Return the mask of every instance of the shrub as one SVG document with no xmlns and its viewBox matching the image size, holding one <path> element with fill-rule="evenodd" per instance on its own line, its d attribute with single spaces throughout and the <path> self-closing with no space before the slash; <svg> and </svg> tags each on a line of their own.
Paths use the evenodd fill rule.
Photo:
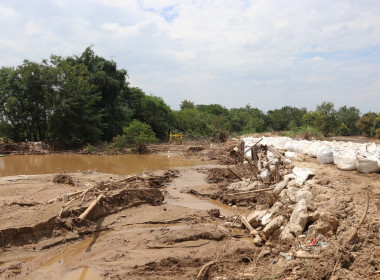
<svg viewBox="0 0 380 280">
<path fill-rule="evenodd" d="M 152 129 L 151 126 L 145 123 L 138 120 L 133 120 L 128 127 L 124 127 L 123 130 L 124 134 L 120 136 L 116 136 L 113 140 L 112 148 L 117 149 L 121 151 L 128 147 L 134 146 L 138 153 L 147 153 L 147 144 L 158 141 L 155 134 Z"/>
<path fill-rule="evenodd" d="M 86 148 L 89 153 L 92 154 L 95 152 L 96 148 L 96 147 L 90 144 L 87 144 Z"/>
</svg>

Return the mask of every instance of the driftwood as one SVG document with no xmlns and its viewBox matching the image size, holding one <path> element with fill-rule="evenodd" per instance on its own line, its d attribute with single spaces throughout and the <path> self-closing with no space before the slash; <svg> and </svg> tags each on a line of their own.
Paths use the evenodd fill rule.
<svg viewBox="0 0 380 280">
<path fill-rule="evenodd" d="M 243 181 L 243 179 L 232 170 L 228 167 L 226 168 L 236 177 L 241 181 Z"/>
<path fill-rule="evenodd" d="M 88 215 L 97 204 L 104 196 L 105 195 L 101 194 L 97 197 L 97 199 L 93 201 L 90 205 L 79 217 L 79 221 L 83 221 Z"/>
<path fill-rule="evenodd" d="M 236 195 L 249 194 L 256 193 L 260 193 L 274 190 L 274 188 L 263 188 L 265 189 L 261 189 L 249 191 L 242 192 L 236 193 L 227 194 L 231 196 Z"/>
<path fill-rule="evenodd" d="M 242 140 L 239 146 L 239 161 L 242 165 L 244 161 L 245 151 L 245 142 L 243 141 Z"/>
<path fill-rule="evenodd" d="M 215 261 L 211 261 L 207 263 L 202 266 L 198 274 L 196 279 L 199 280 L 207 279 L 207 274 L 211 266 L 217 262 Z"/>
<path fill-rule="evenodd" d="M 287 158 L 285 157 L 272 146 L 268 146 L 268 149 L 273 153 L 285 160 Z"/>
<path fill-rule="evenodd" d="M 245 216 L 241 216 L 241 221 L 249 231 L 251 235 L 258 235 L 258 231 L 253 228 L 250 224 L 246 217 Z"/>
<path fill-rule="evenodd" d="M 275 180 L 276 178 L 276 183 L 279 183 L 281 181 L 280 170 L 280 158 L 278 158 L 278 160 L 275 165 L 275 176 L 276 174 L 275 178 L 276 176 Z"/>
<path fill-rule="evenodd" d="M 58 216 L 59 221 L 61 218 L 61 216 L 65 208 L 66 207 L 74 201 L 77 199 L 75 198 L 71 200 L 62 206 Z"/>
<path fill-rule="evenodd" d="M 307 255 L 293 254 L 289 254 L 290 256 L 294 258 L 305 259 L 319 259 L 322 257 L 319 255 Z"/>
</svg>

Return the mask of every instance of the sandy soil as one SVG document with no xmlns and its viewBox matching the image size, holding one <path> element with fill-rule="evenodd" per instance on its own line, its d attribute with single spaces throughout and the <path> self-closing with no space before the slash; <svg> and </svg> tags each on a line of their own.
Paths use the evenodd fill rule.
<svg viewBox="0 0 380 280">
<path fill-rule="evenodd" d="M 250 178 L 251 172 L 248 164 L 235 166 L 235 161 L 229 153 L 237 144 L 238 140 L 230 140 L 224 144 L 190 143 L 182 145 L 154 145 L 155 151 L 175 153 L 184 157 L 199 157 L 204 159 L 206 164 L 202 166 L 184 167 L 172 172 L 159 171 L 130 179 L 127 184 L 119 182 L 126 177 L 109 174 L 64 174 L 78 182 L 73 185 L 52 182 L 56 174 L 46 175 L 0 177 L 0 279 L 219 279 L 380 279 L 380 174 L 361 174 L 356 171 L 340 171 L 333 165 L 319 165 L 316 159 L 304 158 L 293 162 L 294 166 L 313 168 L 316 174 L 306 182 L 306 188 L 313 194 L 308 205 L 309 221 L 308 227 L 321 221 L 322 212 L 338 226 L 331 231 L 327 230 L 323 234 L 326 246 L 308 245 L 314 236 L 305 228 L 304 234 L 287 243 L 271 238 L 259 246 L 254 244 L 254 238 L 239 222 L 239 217 L 255 210 L 268 209 L 281 198 L 270 193 L 258 193 L 253 196 L 231 196 L 227 186 L 240 181 L 226 169 L 226 164 L 243 178 Z M 99 186 L 98 192 L 89 193 L 81 204 L 81 199 L 76 200 L 62 211 L 60 219 L 57 218 L 66 201 L 47 202 L 67 194 L 83 190 L 95 185 Z M 106 196 L 83 222 L 78 221 L 78 217 L 102 191 Z M 321 258 L 289 258 L 282 256 L 304 247 Z M 281 213 L 285 218 L 290 216 L 295 206 L 284 206 Z M 357 227 L 357 235 L 345 244 L 351 231 Z M 365 218 L 361 226 L 357 225 L 364 214 Z M 368 210 L 366 206 L 367 193 L 369 197 Z"/>
</svg>

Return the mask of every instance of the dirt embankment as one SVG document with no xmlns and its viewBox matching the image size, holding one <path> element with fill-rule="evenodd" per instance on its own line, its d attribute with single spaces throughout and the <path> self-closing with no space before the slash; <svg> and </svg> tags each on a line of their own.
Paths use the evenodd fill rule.
<svg viewBox="0 0 380 280">
<path fill-rule="evenodd" d="M 378 279 L 380 267 L 380 174 L 361 174 L 356 171 L 340 171 L 332 165 L 319 165 L 317 161 L 302 156 L 288 164 L 283 162 L 277 166 L 280 178 L 276 178 L 276 169 L 268 167 L 269 177 L 264 180 L 260 177 L 256 161 L 240 164 L 232 151 L 239 141 L 231 140 L 223 144 L 193 143 L 182 145 L 154 145 L 154 149 L 160 152 L 171 152 L 186 157 L 200 157 L 215 164 L 180 168 L 176 171 L 158 171 L 154 173 L 130 176 L 119 176 L 103 174 L 70 174 L 0 177 L 0 246 L 0 279 L 354 279 Z M 291 176 L 294 166 L 314 171 L 301 186 L 293 177 L 283 184 L 287 175 Z M 91 212 L 81 222 L 80 217 L 94 200 L 102 197 Z M 261 162 L 268 162 L 267 151 L 264 147 L 258 151 Z M 246 230 L 245 218 L 253 229 Z M 263 163 L 260 168 L 266 169 Z"/>
</svg>

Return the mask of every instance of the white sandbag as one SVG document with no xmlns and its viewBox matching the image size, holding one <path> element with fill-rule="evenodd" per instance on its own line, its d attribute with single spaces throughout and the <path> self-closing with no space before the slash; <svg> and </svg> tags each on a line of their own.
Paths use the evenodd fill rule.
<svg viewBox="0 0 380 280">
<path fill-rule="evenodd" d="M 286 153 L 285 151 L 285 157 L 289 158 L 290 159 L 296 159 L 298 158 L 298 154 L 294 152 L 287 151 Z"/>
<path fill-rule="evenodd" d="M 291 152 L 295 152 L 295 145 L 294 141 L 289 141 L 285 144 L 284 149 Z"/>
<path fill-rule="evenodd" d="M 318 142 L 313 142 L 310 146 L 309 144 L 308 151 L 308 156 L 311 157 L 316 158 L 317 156 L 317 151 L 320 145 L 320 143 Z"/>
<path fill-rule="evenodd" d="M 295 152 L 299 153 L 300 154 L 305 154 L 305 152 L 304 152 L 307 146 L 308 146 L 307 144 L 303 142 L 300 142 L 296 144 L 295 147 Z M 306 153 L 307 155 L 307 152 Z"/>
<path fill-rule="evenodd" d="M 380 160 L 377 156 L 369 155 L 357 154 L 356 157 L 357 161 L 356 162 L 356 166 L 360 173 L 375 173 L 380 172 Z"/>
<path fill-rule="evenodd" d="M 377 152 L 377 148 L 375 143 L 369 143 L 367 144 L 366 145 L 366 151 L 368 154 L 372 154 L 373 155 Z"/>
<path fill-rule="evenodd" d="M 341 170 L 355 170 L 356 168 L 356 156 L 354 151 L 353 150 L 343 149 L 344 150 L 334 151 L 333 156 L 334 160 L 334 164 L 336 164 L 337 168 Z"/>
<path fill-rule="evenodd" d="M 317 158 L 319 163 L 322 164 L 330 164 L 334 162 L 333 155 L 333 150 L 331 147 L 327 146 L 320 146 L 317 151 Z"/>
</svg>

